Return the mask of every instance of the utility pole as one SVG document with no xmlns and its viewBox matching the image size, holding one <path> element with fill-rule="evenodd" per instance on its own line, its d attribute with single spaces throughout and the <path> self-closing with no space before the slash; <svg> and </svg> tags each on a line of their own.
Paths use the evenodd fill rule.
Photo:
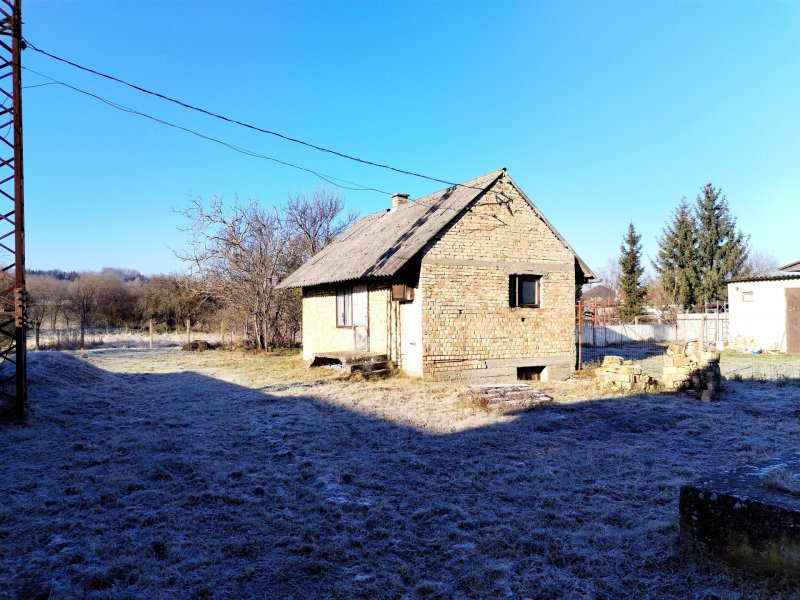
<svg viewBox="0 0 800 600">
<path fill-rule="evenodd" d="M 27 395 L 26 308 L 24 205 L 21 52 L 25 46 L 22 35 L 21 0 L 0 0 L 0 264 L 0 364 L 0 395 L 13 403 L 15 417 L 25 419 Z"/>
</svg>

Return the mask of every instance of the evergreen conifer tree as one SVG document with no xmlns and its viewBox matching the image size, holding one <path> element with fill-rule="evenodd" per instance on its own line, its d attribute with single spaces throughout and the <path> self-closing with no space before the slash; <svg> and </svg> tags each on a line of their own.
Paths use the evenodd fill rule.
<svg viewBox="0 0 800 600">
<path fill-rule="evenodd" d="M 621 255 L 619 260 L 620 270 L 619 290 L 623 297 L 623 303 L 619 310 L 620 316 L 624 319 L 630 319 L 642 314 L 646 289 L 642 282 L 644 270 L 641 264 L 641 247 L 640 240 L 641 236 L 636 233 L 633 223 L 631 222 L 620 249 Z"/>
<path fill-rule="evenodd" d="M 740 273 L 746 262 L 749 250 L 748 246 L 749 236 L 745 236 L 736 226 L 736 218 L 731 215 L 726 199 L 721 190 L 708 183 L 702 189 L 696 200 L 695 213 L 698 252 L 696 265 L 699 276 L 699 284 L 696 300 L 703 302 L 710 302 L 727 299 L 727 287 L 724 282 Z"/>
<path fill-rule="evenodd" d="M 659 277 L 662 289 L 665 291 L 670 302 L 684 309 L 696 303 L 699 285 L 699 279 L 697 267 L 698 237 L 696 226 L 689 203 L 683 198 L 673 214 L 671 221 L 663 228 L 661 236 L 657 238 L 659 250 L 653 265 Z"/>
</svg>

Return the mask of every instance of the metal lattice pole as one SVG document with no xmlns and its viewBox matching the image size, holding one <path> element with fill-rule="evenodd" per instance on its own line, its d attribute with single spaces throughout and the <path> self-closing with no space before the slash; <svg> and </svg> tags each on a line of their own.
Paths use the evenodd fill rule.
<svg viewBox="0 0 800 600">
<path fill-rule="evenodd" d="M 24 47 L 22 36 L 21 0 L 0 0 L 0 258 L 0 351 L 0 395 L 13 403 L 16 418 L 24 418 L 27 395 L 26 331 L 26 294 L 25 267 L 23 155 L 21 75 L 21 51 Z"/>
</svg>

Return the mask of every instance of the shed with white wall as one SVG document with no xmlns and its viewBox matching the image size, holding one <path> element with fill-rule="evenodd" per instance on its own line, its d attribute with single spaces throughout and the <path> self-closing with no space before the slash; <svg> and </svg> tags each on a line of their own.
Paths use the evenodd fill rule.
<svg viewBox="0 0 800 600">
<path fill-rule="evenodd" d="M 790 307 L 793 298 L 800 297 L 800 275 L 787 274 L 771 277 L 761 277 L 734 280 L 728 283 L 729 321 L 728 343 L 751 341 L 766 350 L 777 350 L 781 352 L 794 351 L 800 341 L 795 338 L 798 334 L 796 327 L 798 316 Z"/>
</svg>

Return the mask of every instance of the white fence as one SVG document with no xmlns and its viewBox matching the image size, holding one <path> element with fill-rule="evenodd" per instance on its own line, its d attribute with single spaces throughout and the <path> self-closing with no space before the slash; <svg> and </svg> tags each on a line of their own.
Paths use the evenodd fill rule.
<svg viewBox="0 0 800 600">
<path fill-rule="evenodd" d="M 638 342 L 654 342 L 674 340 L 678 338 L 676 325 L 672 324 L 623 324 L 619 325 L 590 325 L 581 327 L 581 343 L 585 346 L 603 347 L 610 345 L 620 345 Z"/>
<path fill-rule="evenodd" d="M 728 333 L 728 313 L 690 314 L 677 314 L 677 339 L 686 341 L 691 340 L 698 340 L 705 345 L 712 345 L 719 341 L 727 341 Z"/>
</svg>

